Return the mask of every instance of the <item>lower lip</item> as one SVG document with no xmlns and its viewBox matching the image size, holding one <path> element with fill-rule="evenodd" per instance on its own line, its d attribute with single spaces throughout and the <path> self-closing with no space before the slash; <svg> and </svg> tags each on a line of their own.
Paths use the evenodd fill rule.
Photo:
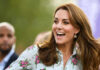
<svg viewBox="0 0 100 70">
<path fill-rule="evenodd" d="M 58 36 L 56 35 L 57 40 L 58 39 L 61 39 L 65 36 Z"/>
</svg>

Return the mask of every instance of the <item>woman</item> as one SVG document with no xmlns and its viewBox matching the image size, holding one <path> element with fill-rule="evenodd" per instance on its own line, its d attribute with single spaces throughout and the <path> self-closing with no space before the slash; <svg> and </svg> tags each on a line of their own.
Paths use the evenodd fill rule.
<svg viewBox="0 0 100 70">
<path fill-rule="evenodd" d="M 34 47 L 32 46 L 27 49 L 21 55 L 16 61 L 9 66 L 7 70 L 98 70 L 100 62 L 99 60 L 100 56 L 100 46 L 96 41 L 92 35 L 91 29 L 88 21 L 85 15 L 81 9 L 75 5 L 73 4 L 66 4 L 57 8 L 54 15 L 54 22 L 52 28 L 52 33 L 51 40 L 42 45 L 37 47 L 36 44 Z M 80 52 L 78 53 L 77 54 L 77 49 Z M 77 41 L 77 45 L 76 43 Z"/>
</svg>

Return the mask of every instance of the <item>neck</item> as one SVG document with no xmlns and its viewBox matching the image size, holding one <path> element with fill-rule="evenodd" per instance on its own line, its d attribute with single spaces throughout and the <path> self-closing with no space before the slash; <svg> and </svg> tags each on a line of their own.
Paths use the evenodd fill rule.
<svg viewBox="0 0 100 70">
<path fill-rule="evenodd" d="M 72 43 L 68 43 L 70 44 L 60 45 L 58 45 L 58 49 L 62 52 L 63 55 L 71 55 L 72 53 Z"/>
</svg>

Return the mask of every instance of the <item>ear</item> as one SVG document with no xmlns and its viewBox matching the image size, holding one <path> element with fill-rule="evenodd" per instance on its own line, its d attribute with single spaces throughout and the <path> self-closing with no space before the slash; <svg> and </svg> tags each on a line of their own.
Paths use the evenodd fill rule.
<svg viewBox="0 0 100 70">
<path fill-rule="evenodd" d="M 16 43 L 16 37 L 14 35 L 14 43 Z"/>
<path fill-rule="evenodd" d="M 80 29 L 78 28 L 75 29 L 75 34 L 78 34 L 80 31 Z"/>
</svg>

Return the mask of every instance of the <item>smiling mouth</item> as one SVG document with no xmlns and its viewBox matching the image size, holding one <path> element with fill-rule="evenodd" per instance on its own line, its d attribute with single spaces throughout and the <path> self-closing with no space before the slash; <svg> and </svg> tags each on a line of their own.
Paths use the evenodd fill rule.
<svg viewBox="0 0 100 70">
<path fill-rule="evenodd" d="M 59 33 L 59 32 L 55 35 L 60 36 L 65 36 L 65 33 Z"/>
</svg>

